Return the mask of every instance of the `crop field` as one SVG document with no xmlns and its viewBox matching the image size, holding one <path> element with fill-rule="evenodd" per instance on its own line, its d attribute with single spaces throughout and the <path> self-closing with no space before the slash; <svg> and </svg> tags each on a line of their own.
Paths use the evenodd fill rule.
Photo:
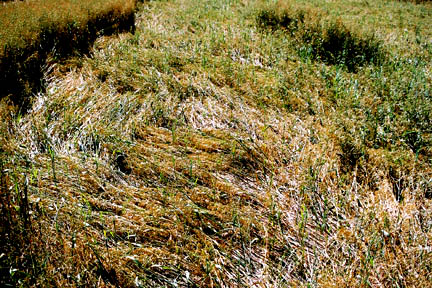
<svg viewBox="0 0 432 288">
<path fill-rule="evenodd" d="M 134 30 L 134 12 L 136 0 L 96 0 L 88 1 L 66 0 L 27 0 L 25 1 L 9 1 L 0 5 L 0 84 L 2 88 L 0 92 L 0 98 L 9 95 L 13 95 L 12 99 L 21 104 L 32 94 L 36 92 L 44 86 L 42 82 L 44 67 L 69 55 L 77 52 L 84 53 L 88 51 L 97 36 L 108 34 L 118 31 Z"/>
<path fill-rule="evenodd" d="M 30 1 L 0 3 L 0 42 L 11 43 L 37 57 L 38 81 L 25 72 L 0 101 L 0 286 L 9 287 L 432 287 L 432 5 L 431 1 L 355 0 L 227 0 L 103 1 L 64 1 L 86 13 L 50 8 L 41 13 L 52 23 L 83 23 L 69 34 L 71 41 L 89 29 L 104 12 L 104 3 L 125 17 L 109 18 L 110 27 L 127 18 L 134 20 L 133 29 L 113 29 L 120 34 L 93 32 L 86 45 L 59 46 L 62 32 L 50 34 L 50 46 L 40 53 L 41 27 L 7 33 L 13 13 L 4 7 L 44 2 L 49 7 L 63 1 Z"/>
</svg>

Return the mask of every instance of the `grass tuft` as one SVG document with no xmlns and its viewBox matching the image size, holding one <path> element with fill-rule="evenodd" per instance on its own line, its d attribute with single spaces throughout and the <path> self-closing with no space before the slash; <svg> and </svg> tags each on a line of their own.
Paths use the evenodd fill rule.
<svg viewBox="0 0 432 288">
<path fill-rule="evenodd" d="M 347 68 L 348 71 L 355 72 L 357 68 L 369 64 L 379 64 L 384 58 L 384 54 L 381 42 L 373 36 L 361 35 L 351 31 L 339 20 L 330 19 L 324 16 L 322 12 L 312 9 L 306 9 L 294 7 L 287 7 L 280 3 L 273 7 L 268 7 L 258 11 L 256 18 L 258 26 L 262 28 L 279 29 L 286 31 L 289 36 L 295 41 L 295 46 L 299 54 L 302 58 L 318 60 L 330 65 L 339 65 Z"/>
</svg>

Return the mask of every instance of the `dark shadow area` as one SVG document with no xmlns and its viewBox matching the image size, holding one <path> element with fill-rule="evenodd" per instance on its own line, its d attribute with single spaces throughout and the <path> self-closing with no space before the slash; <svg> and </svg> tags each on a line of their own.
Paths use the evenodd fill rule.
<svg viewBox="0 0 432 288">
<path fill-rule="evenodd" d="M 319 60 L 330 65 L 339 65 L 346 68 L 349 72 L 356 72 L 357 68 L 369 64 L 379 64 L 384 58 L 384 54 L 382 50 L 380 41 L 371 36 L 365 36 L 354 33 L 347 28 L 340 22 L 332 22 L 322 26 L 319 18 L 306 20 L 306 11 L 301 10 L 294 12 L 287 11 L 279 12 L 270 9 L 259 11 L 256 18 L 258 26 L 265 29 L 269 27 L 272 31 L 280 29 L 285 31 L 293 38 L 295 47 L 298 51 L 300 57 L 308 59 Z"/>
<path fill-rule="evenodd" d="M 57 23 L 48 23 L 43 26 L 39 37 L 35 43 L 24 48 L 9 47 L 5 47 L 4 57 L 0 58 L 0 98 L 6 97 L 10 97 L 14 104 L 19 106 L 22 110 L 26 111 L 31 101 L 31 95 L 43 90 L 45 84 L 43 80 L 44 68 L 49 57 L 52 57 L 57 60 L 61 60 L 74 55 L 88 55 L 93 44 L 96 39 L 101 36 L 124 32 L 135 33 L 135 16 L 134 12 L 124 15 L 115 15 L 115 11 L 111 11 L 89 20 L 84 29 L 73 22 L 68 23 L 65 29 L 59 29 Z"/>
</svg>

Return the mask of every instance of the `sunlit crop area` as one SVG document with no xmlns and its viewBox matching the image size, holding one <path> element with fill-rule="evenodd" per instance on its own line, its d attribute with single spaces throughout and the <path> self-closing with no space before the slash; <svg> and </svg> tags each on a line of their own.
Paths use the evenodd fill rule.
<svg viewBox="0 0 432 288">
<path fill-rule="evenodd" d="M 27 99 L 26 109 L 10 95 L 0 100 L 0 186 L 1 192 L 0 283 L 11 286 L 107 287 L 431 287 L 432 272 L 432 4 L 427 1 L 361 1 L 169 0 L 139 3 L 135 12 L 135 29 L 121 34 L 96 38 L 89 53 L 73 52 L 64 60 L 48 59 L 42 70 L 42 86 Z"/>
</svg>

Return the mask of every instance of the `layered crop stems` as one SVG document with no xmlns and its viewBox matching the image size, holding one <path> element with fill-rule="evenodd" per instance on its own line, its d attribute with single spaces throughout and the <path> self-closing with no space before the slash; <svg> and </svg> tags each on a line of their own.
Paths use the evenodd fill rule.
<svg viewBox="0 0 432 288">
<path fill-rule="evenodd" d="M 23 114 L 4 97 L 0 106 L 0 173 L 2 232 L 1 254 L 2 283 L 33 286 L 188 287 L 319 287 L 345 286 L 366 287 L 423 287 L 431 282 L 432 200 L 430 134 L 431 57 L 429 48 L 431 9 L 428 3 L 416 5 L 402 1 L 359 2 L 355 1 L 204 1 L 149 1 L 141 5 L 136 16 L 136 32 L 96 39 L 90 57 L 71 58 L 62 63 L 48 65 L 45 75 L 45 89 L 34 96 L 27 114 Z"/>
</svg>

